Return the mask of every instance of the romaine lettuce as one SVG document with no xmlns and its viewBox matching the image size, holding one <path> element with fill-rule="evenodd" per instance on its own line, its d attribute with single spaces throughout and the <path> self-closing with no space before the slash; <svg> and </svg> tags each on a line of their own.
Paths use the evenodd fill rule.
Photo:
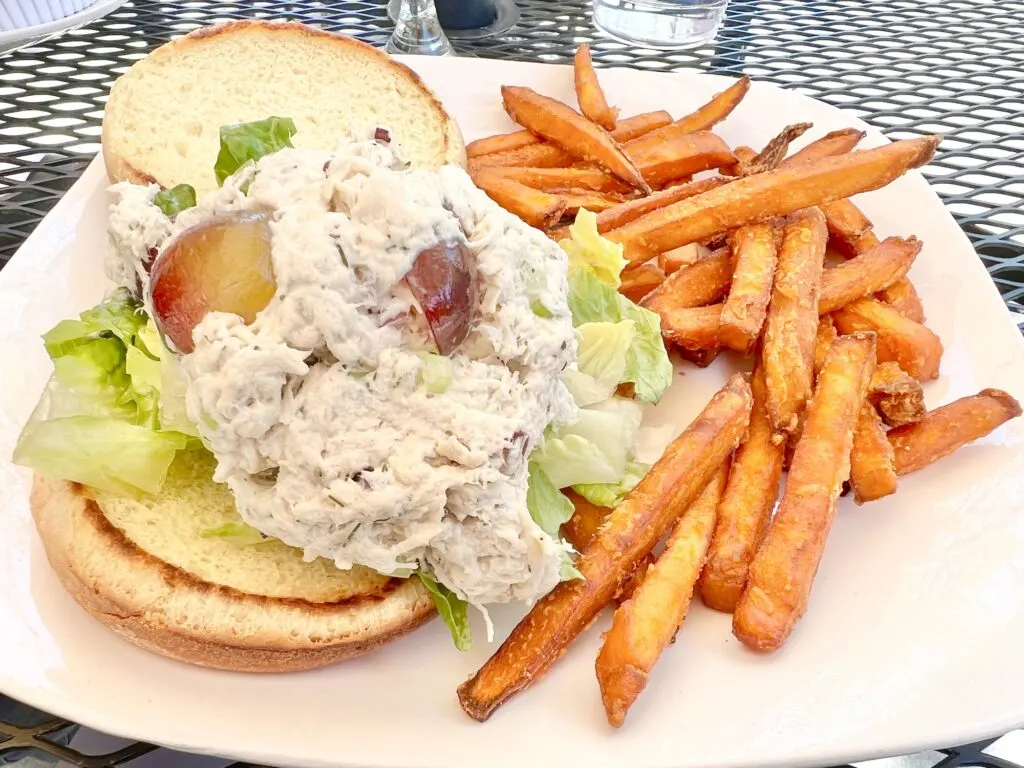
<svg viewBox="0 0 1024 768">
<path fill-rule="evenodd" d="M 627 263 L 623 255 L 623 246 L 601 236 L 598 230 L 596 214 L 584 209 L 580 209 L 573 224 L 569 228 L 570 238 L 561 240 L 559 244 L 568 255 L 571 267 L 588 267 L 598 279 L 607 285 L 617 289 L 621 283 L 620 275 Z"/>
<path fill-rule="evenodd" d="M 449 589 L 421 569 L 415 574 L 430 593 L 439 614 L 449 628 L 456 648 L 461 651 L 468 651 L 471 646 L 471 630 L 468 615 L 468 604 Z"/>
<path fill-rule="evenodd" d="M 578 484 L 573 486 L 573 491 L 597 506 L 614 508 L 620 504 L 624 498 L 639 482 L 650 468 L 650 465 L 634 461 L 630 461 L 621 480 L 615 483 L 593 484 Z"/>
<path fill-rule="evenodd" d="M 220 148 L 214 168 L 218 185 L 222 185 L 225 180 L 249 162 L 254 162 L 267 155 L 287 147 L 292 147 L 291 137 L 296 133 L 296 126 L 290 118 L 270 117 L 264 120 L 220 127 Z"/>
<path fill-rule="evenodd" d="M 168 189 L 162 189 L 155 196 L 152 201 L 166 216 L 171 217 L 182 211 L 196 206 L 197 202 L 195 189 L 191 185 L 185 184 L 180 184 Z"/>
</svg>

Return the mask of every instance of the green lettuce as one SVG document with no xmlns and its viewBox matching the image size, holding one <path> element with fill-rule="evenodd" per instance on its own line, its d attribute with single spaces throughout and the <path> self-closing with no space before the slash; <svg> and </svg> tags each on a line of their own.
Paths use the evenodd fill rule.
<svg viewBox="0 0 1024 768">
<path fill-rule="evenodd" d="M 627 355 L 635 336 L 635 323 L 628 318 L 618 322 L 590 322 L 579 325 L 576 329 L 578 351 L 577 356 L 577 365 L 579 371 L 592 377 L 600 384 L 612 388 L 624 380 L 626 371 Z"/>
<path fill-rule="evenodd" d="M 577 267 L 570 269 L 568 301 L 576 328 L 588 323 L 619 323 L 625 320 L 633 321 L 634 335 L 626 353 L 622 383 L 633 382 L 636 398 L 646 402 L 657 402 L 671 383 L 673 370 L 661 336 L 659 319 L 656 314 L 637 305 L 598 278 L 591 269 Z"/>
<path fill-rule="evenodd" d="M 624 474 L 620 480 L 614 483 L 578 484 L 572 487 L 575 492 L 593 504 L 598 506 L 614 508 L 620 504 L 625 497 L 639 482 L 650 469 L 650 465 L 630 460 L 627 464 Z"/>
<path fill-rule="evenodd" d="M 532 518 L 543 531 L 556 539 L 560 538 L 560 526 L 570 519 L 574 510 L 572 503 L 549 478 L 537 462 L 531 461 L 529 465 L 529 477 L 527 493 L 527 506 Z"/>
<path fill-rule="evenodd" d="M 196 206 L 197 202 L 195 189 L 191 185 L 185 184 L 180 184 L 168 189 L 163 189 L 158 192 L 152 201 L 166 216 L 171 217 L 182 211 Z"/>
<path fill-rule="evenodd" d="M 291 137 L 296 133 L 296 126 L 290 118 L 270 117 L 264 120 L 220 127 L 220 148 L 214 168 L 218 185 L 222 185 L 226 179 L 248 163 L 257 161 L 264 156 L 287 147 L 292 147 Z"/>
<path fill-rule="evenodd" d="M 561 379 L 572 397 L 576 405 L 582 407 L 599 403 L 608 399 L 613 395 L 618 382 L 607 384 L 602 383 L 593 377 L 574 368 L 569 368 L 563 372 Z"/>
<path fill-rule="evenodd" d="M 471 647 L 471 631 L 468 613 L 468 603 L 460 598 L 456 594 L 440 583 L 433 576 L 421 570 L 415 572 L 417 576 L 430 593 L 438 613 L 450 630 L 456 648 L 461 651 L 468 651 Z"/>
<path fill-rule="evenodd" d="M 43 336 L 45 346 L 53 361 L 54 371 L 41 400 L 21 434 L 15 450 L 15 461 L 49 476 L 127 495 L 158 492 L 176 452 L 189 446 L 189 435 L 163 424 L 161 391 L 163 383 L 162 348 L 157 332 L 128 293 L 121 291 L 76 318 L 62 321 Z"/>
<path fill-rule="evenodd" d="M 584 209 L 580 209 L 573 224 L 569 228 L 570 238 L 561 240 L 559 244 L 568 255 L 571 267 L 585 267 L 592 271 L 596 278 L 605 284 L 616 289 L 621 285 L 621 273 L 627 263 L 623 255 L 623 246 L 601 236 L 598 230 L 596 214 Z"/>
<path fill-rule="evenodd" d="M 199 534 L 203 538 L 211 538 L 222 539 L 238 546 L 251 546 L 265 543 L 271 539 L 252 526 L 239 520 L 225 523 L 216 527 L 204 530 Z"/>
</svg>

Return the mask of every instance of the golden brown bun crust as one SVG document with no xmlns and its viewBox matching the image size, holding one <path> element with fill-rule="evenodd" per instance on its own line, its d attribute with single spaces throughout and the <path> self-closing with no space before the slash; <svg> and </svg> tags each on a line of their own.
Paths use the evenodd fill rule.
<svg viewBox="0 0 1024 768">
<path fill-rule="evenodd" d="M 130 642 L 161 655 L 205 667 L 242 672 L 285 672 L 320 668 L 367 652 L 422 625 L 435 614 L 431 599 L 415 580 L 389 579 L 380 590 L 332 603 L 318 603 L 250 594 L 202 580 L 141 550 L 105 517 L 101 509 L 78 484 L 48 479 L 36 474 L 31 496 L 32 512 L 48 558 L 64 587 L 88 613 Z M 195 604 L 202 605 L 201 616 L 220 618 L 221 627 L 186 618 Z M 333 627 L 350 624 L 354 615 L 359 629 L 331 635 Z"/>
</svg>

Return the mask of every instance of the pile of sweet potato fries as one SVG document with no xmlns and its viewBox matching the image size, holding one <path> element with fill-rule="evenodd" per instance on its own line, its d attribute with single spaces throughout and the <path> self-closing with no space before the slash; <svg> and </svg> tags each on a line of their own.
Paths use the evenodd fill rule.
<svg viewBox="0 0 1024 768">
<path fill-rule="evenodd" d="M 505 110 L 524 130 L 471 143 L 470 170 L 476 183 L 506 209 L 560 239 L 562 220 L 582 207 L 598 213 L 599 232 L 625 248 L 622 293 L 660 315 L 665 342 L 698 365 L 707 366 L 723 348 L 754 358 L 752 375 L 735 374 L 619 506 L 609 511 L 574 497 L 577 513 L 563 531 L 577 549 L 582 580 L 563 582 L 537 604 L 481 669 L 458 690 L 463 709 L 483 721 L 503 702 L 541 677 L 608 604 L 619 601 L 595 666 L 608 721 L 618 727 L 645 686 L 656 662 L 683 623 L 695 590 L 710 608 L 733 613 L 733 634 L 754 651 L 773 651 L 783 644 L 805 611 L 840 496 L 847 482 L 858 505 L 896 492 L 898 476 L 921 469 L 1021 414 L 1020 405 L 1006 392 L 990 389 L 926 412 L 921 382 L 937 378 L 943 349 L 939 338 L 925 326 L 922 304 L 906 275 L 923 244 L 914 237 L 880 238 L 849 196 L 877 189 L 930 160 L 939 138 L 924 137 L 854 152 L 863 132 L 852 129 L 830 133 L 787 157 L 789 143 L 811 126 L 790 125 L 762 150 L 730 146 L 709 130 L 739 106 L 750 84 L 745 77 L 679 121 L 660 111 L 619 119 L 598 84 L 586 45 L 574 60 L 579 111 L 524 87 L 502 87 Z M 712 170 L 719 174 L 693 181 L 693 174 Z M 788 476 L 779 499 L 780 478 L 788 466 Z"/>
</svg>

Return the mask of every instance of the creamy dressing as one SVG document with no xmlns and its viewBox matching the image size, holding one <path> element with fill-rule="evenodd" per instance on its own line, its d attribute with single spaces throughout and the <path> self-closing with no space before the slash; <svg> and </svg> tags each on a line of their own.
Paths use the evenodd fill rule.
<svg viewBox="0 0 1024 768">
<path fill-rule="evenodd" d="M 245 522 L 313 557 L 327 557 L 344 569 L 358 563 L 390 575 L 426 564 L 441 582 L 474 604 L 538 599 L 556 584 L 567 545 L 546 535 L 531 519 L 526 504 L 527 456 L 551 421 L 572 422 L 576 409 L 559 375 L 576 357 L 567 300 L 566 257 L 558 246 L 490 201 L 460 169 L 448 166 L 437 172 L 409 170 L 393 146 L 372 140 L 346 142 L 335 152 L 287 149 L 264 158 L 171 222 L 151 203 L 157 188 L 116 184 L 107 274 L 128 287 L 146 281 L 145 259 L 185 227 L 229 210 L 261 210 L 270 213 L 276 294 L 251 326 L 226 313 L 209 313 L 194 331 L 195 351 L 185 357 L 188 413 L 217 460 L 216 480 L 229 484 Z M 452 383 L 442 394 L 429 393 L 422 380 L 423 354 L 437 351 L 418 305 L 402 281 L 420 252 L 434 244 L 464 242 L 475 258 L 480 302 L 469 338 L 451 355 Z"/>
</svg>

